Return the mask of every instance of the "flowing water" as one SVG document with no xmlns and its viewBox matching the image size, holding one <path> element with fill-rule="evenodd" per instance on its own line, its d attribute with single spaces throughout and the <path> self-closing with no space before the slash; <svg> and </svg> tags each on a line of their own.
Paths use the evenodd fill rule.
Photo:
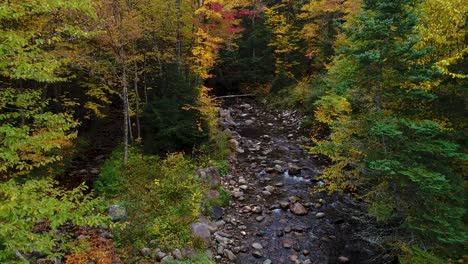
<svg viewBox="0 0 468 264">
<path fill-rule="evenodd" d="M 299 127 L 302 119 L 299 113 L 292 111 L 271 110 L 262 104 L 250 99 L 229 99 L 223 107 L 229 110 L 236 125 L 231 128 L 239 145 L 236 157 L 231 163 L 231 172 L 224 180 L 224 184 L 235 196 L 230 206 L 224 211 L 222 232 L 233 239 L 229 246 L 216 244 L 212 247 L 218 252 L 217 261 L 223 263 L 386 263 L 381 258 L 377 248 L 378 241 L 370 241 L 359 236 L 366 228 L 366 222 L 371 220 L 365 215 L 365 207 L 346 196 L 330 196 L 316 190 L 324 183 L 315 179 L 325 163 L 319 156 L 312 156 L 305 151 L 305 146 L 311 144 Z M 236 259 L 228 260 L 224 247 L 235 253 Z"/>
</svg>

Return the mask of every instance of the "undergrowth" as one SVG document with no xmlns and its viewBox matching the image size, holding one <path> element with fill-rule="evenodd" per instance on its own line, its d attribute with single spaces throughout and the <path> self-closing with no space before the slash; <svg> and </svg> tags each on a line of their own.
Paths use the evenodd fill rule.
<svg viewBox="0 0 468 264">
<path fill-rule="evenodd" d="M 203 242 L 191 236 L 190 224 L 197 221 L 201 212 L 201 205 L 206 188 L 196 176 L 196 167 L 209 164 L 218 168 L 223 174 L 227 173 L 228 166 L 227 162 L 217 161 L 206 157 L 196 161 L 188 158 L 182 153 L 172 153 L 163 158 L 151 155 L 142 156 L 137 149 L 131 149 L 129 156 L 129 164 L 124 168 L 122 164 L 122 151 L 118 148 L 105 163 L 102 168 L 94 187 L 97 193 L 106 198 L 110 204 L 118 204 L 126 207 L 128 219 L 123 228 L 112 230 L 116 237 L 116 244 L 121 248 L 130 248 L 130 255 L 156 241 L 158 247 L 164 250 L 180 249 L 189 246 L 200 249 L 206 248 Z M 210 205 L 225 205 L 229 198 L 228 192 L 219 188 L 220 196 L 219 201 L 209 201 Z M 181 262 L 185 263 L 209 263 L 207 262 Z"/>
</svg>

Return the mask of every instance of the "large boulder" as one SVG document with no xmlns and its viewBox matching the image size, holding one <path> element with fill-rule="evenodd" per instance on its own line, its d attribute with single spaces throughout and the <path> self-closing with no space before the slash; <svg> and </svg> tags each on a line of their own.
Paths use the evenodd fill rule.
<svg viewBox="0 0 468 264">
<path fill-rule="evenodd" d="M 210 241 L 211 233 L 210 234 L 210 229 L 208 225 L 204 223 L 197 222 L 192 224 L 191 225 L 191 231 L 193 236 L 196 237 L 200 238 L 208 242 Z"/>
</svg>

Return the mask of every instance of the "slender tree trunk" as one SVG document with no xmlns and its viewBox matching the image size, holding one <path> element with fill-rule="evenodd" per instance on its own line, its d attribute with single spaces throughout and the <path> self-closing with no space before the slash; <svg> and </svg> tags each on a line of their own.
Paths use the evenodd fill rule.
<svg viewBox="0 0 468 264">
<path fill-rule="evenodd" d="M 124 165 L 125 167 L 128 163 L 129 141 L 129 110 L 128 91 L 128 87 L 127 72 L 125 64 L 125 60 L 122 59 L 122 95 L 123 105 L 124 123 L 123 128 L 124 126 Z"/>
<path fill-rule="evenodd" d="M 182 62 L 182 36 L 181 32 L 182 26 L 182 6 L 181 8 L 182 1 L 180 0 L 176 0 L 177 18 L 177 39 L 176 48 L 177 58 L 180 68 L 180 66 Z"/>
<path fill-rule="evenodd" d="M 134 83 L 135 97 L 135 101 L 136 119 L 136 126 L 137 138 L 138 140 L 141 136 L 140 124 L 139 115 L 140 110 L 139 107 L 140 102 L 138 88 L 138 67 L 136 61 L 134 63 Z"/>
</svg>

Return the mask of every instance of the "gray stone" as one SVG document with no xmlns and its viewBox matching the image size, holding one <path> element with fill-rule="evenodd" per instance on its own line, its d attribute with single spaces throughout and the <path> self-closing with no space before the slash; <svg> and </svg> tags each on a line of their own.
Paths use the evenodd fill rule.
<svg viewBox="0 0 468 264">
<path fill-rule="evenodd" d="M 160 262 L 163 263 L 168 263 L 174 260 L 174 257 L 172 256 L 167 256 L 163 258 L 163 260 L 162 258 Z"/>
<path fill-rule="evenodd" d="M 264 189 L 269 192 L 271 193 L 276 189 L 272 186 L 269 185 L 264 188 Z"/>
<path fill-rule="evenodd" d="M 338 263 L 350 263 L 350 262 L 349 258 L 348 258 L 344 256 L 340 256 L 339 258 L 338 256 Z"/>
<path fill-rule="evenodd" d="M 282 166 L 278 164 L 276 166 L 275 164 L 274 170 L 279 173 L 285 172 L 284 171 L 284 170 Z"/>
<path fill-rule="evenodd" d="M 308 212 L 306 208 L 300 203 L 296 202 L 296 203 L 290 205 L 290 209 L 293 214 L 300 215 L 304 215 L 308 214 Z"/>
<path fill-rule="evenodd" d="M 180 260 L 184 259 L 183 258 L 182 252 L 178 249 L 176 249 L 172 252 L 172 256 L 173 255 L 175 259 Z"/>
<path fill-rule="evenodd" d="M 263 256 L 262 252 L 258 250 L 256 250 L 252 252 L 252 255 L 256 258 L 262 258 Z"/>
<path fill-rule="evenodd" d="M 208 225 L 204 223 L 200 223 L 199 222 L 191 224 L 191 231 L 193 236 L 198 237 L 206 241 L 209 241 L 210 239 L 210 229 Z"/>
<path fill-rule="evenodd" d="M 321 218 L 325 217 L 325 213 L 321 212 L 318 213 L 314 216 L 317 218 Z"/>
<path fill-rule="evenodd" d="M 223 254 L 226 257 L 231 261 L 235 261 L 237 258 L 235 254 L 231 251 L 227 249 L 224 249 Z"/>
<path fill-rule="evenodd" d="M 254 124 L 255 122 L 255 121 L 248 119 L 250 120 L 246 120 L 245 123 L 245 125 L 249 126 Z"/>
<path fill-rule="evenodd" d="M 300 168 L 297 166 L 293 164 L 288 164 L 288 173 L 291 175 L 297 175 L 301 173 L 301 168 Z"/>
<path fill-rule="evenodd" d="M 127 217 L 126 210 L 123 206 L 117 205 L 111 205 L 107 210 L 108 213 L 112 220 L 113 221 L 119 221 L 124 219 Z"/>
<path fill-rule="evenodd" d="M 263 249 L 263 247 L 260 243 L 256 242 L 252 244 L 252 248 L 259 250 Z"/>
<path fill-rule="evenodd" d="M 160 251 L 156 254 L 156 258 L 159 262 L 160 261 L 166 257 L 168 255 L 165 253 Z"/>
<path fill-rule="evenodd" d="M 212 219 L 216 221 L 222 218 L 224 213 L 224 211 L 222 207 L 218 206 L 213 206 L 211 210 L 211 215 Z"/>
<path fill-rule="evenodd" d="M 279 204 L 281 209 L 287 209 L 289 205 L 289 202 L 285 201 L 280 201 Z"/>
<path fill-rule="evenodd" d="M 260 206 L 255 206 L 252 210 L 252 212 L 258 214 L 262 213 L 263 210 L 262 209 Z"/>
<path fill-rule="evenodd" d="M 263 263 L 264 264 L 272 264 L 272 261 L 270 259 L 266 259 Z"/>
<path fill-rule="evenodd" d="M 144 249 L 143 247 L 140 251 L 140 254 L 144 257 L 149 257 L 151 254 L 151 250 L 149 248 L 145 247 Z"/>
</svg>

